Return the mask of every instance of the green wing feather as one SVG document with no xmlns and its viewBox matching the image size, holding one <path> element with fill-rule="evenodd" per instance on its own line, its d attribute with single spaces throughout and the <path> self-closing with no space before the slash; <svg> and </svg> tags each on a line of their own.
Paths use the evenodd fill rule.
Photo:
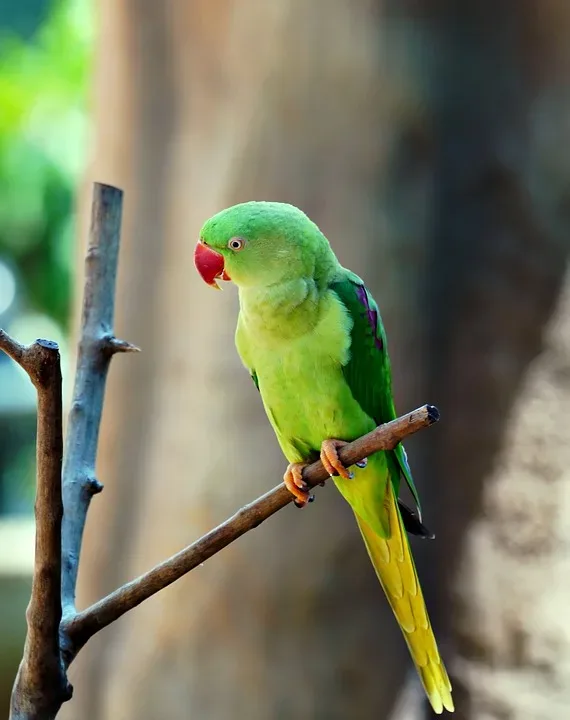
<svg viewBox="0 0 570 720">
<path fill-rule="evenodd" d="M 400 446 L 386 453 L 391 480 L 388 486 L 384 507 L 387 512 L 389 531 L 384 538 L 366 523 L 366 519 L 356 514 L 357 521 L 373 565 L 404 635 L 421 680 L 435 713 L 441 714 L 445 707 L 450 713 L 454 710 L 450 682 L 439 652 L 427 612 L 408 541 L 404 532 L 405 525 L 402 505 L 397 502 L 400 475 L 403 475 L 415 499 L 420 514 L 419 500 L 404 449 Z M 396 417 L 392 393 L 391 372 L 384 329 L 377 305 L 359 277 L 347 271 L 344 277 L 331 286 L 345 306 L 354 322 L 351 332 L 351 347 L 355 349 L 342 371 L 353 395 L 364 411 L 378 423 L 388 422 Z"/>
<path fill-rule="evenodd" d="M 350 353 L 350 359 L 343 369 L 345 379 L 354 397 L 366 413 L 378 424 L 388 422 L 397 417 L 393 399 L 391 369 L 387 346 L 387 338 L 377 304 L 360 278 L 352 272 L 345 270 L 342 278 L 336 280 L 330 287 L 338 296 L 346 308 L 353 322 L 351 334 L 351 347 L 358 350 Z M 404 476 L 418 509 L 418 513 L 421 521 L 421 507 L 418 493 L 414 483 L 404 447 L 400 444 L 393 450 L 388 452 L 389 464 L 397 469 L 396 478 L 396 493 L 398 489 L 398 479 L 400 474 Z"/>
</svg>

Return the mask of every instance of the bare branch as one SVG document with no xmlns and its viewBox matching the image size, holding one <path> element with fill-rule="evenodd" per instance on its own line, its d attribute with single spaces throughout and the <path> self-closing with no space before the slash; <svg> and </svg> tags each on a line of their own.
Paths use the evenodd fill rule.
<svg viewBox="0 0 570 720">
<path fill-rule="evenodd" d="M 28 374 L 37 391 L 38 400 L 37 421 L 37 473 L 35 510 L 36 528 L 35 558 L 31 597 L 27 611 L 27 634 L 23 656 L 13 688 L 10 717 L 14 720 L 34 720 L 49 717 L 54 717 L 62 702 L 71 697 L 71 689 L 67 681 L 60 654 L 59 631 L 61 616 L 61 524 L 63 513 L 61 477 L 63 444 L 62 425 L 62 382 L 59 351 L 56 343 L 46 340 L 38 340 L 28 347 L 22 346 L 0 330 L 0 348 L 16 361 Z"/>
<path fill-rule="evenodd" d="M 91 230 L 86 262 L 86 277 L 80 345 L 62 476 L 62 409 L 60 360 L 57 344 L 42 339 L 28 347 L 22 346 L 0 330 L 0 348 L 26 370 L 38 392 L 37 483 L 36 516 L 36 553 L 32 594 L 27 614 L 28 631 L 24 653 L 13 690 L 11 720 L 53 720 L 63 703 L 71 697 L 71 688 L 67 681 L 66 670 L 79 651 L 93 635 L 209 558 L 291 502 L 294 497 L 281 484 L 240 510 L 232 517 L 186 548 L 80 613 L 75 612 L 75 591 L 83 530 L 91 497 L 103 489 L 95 475 L 95 463 L 106 379 L 111 358 L 117 352 L 138 352 L 138 347 L 115 338 L 112 330 L 122 202 L 122 191 L 112 187 L 95 184 Z M 377 451 L 391 449 L 407 436 L 438 421 L 439 415 L 435 407 L 426 405 L 375 430 L 342 448 L 339 453 L 344 465 L 350 466 Z M 310 488 L 323 483 L 329 477 L 319 460 L 305 469 L 304 478 Z"/>
<path fill-rule="evenodd" d="M 68 641 L 64 654 L 66 662 L 70 663 L 81 648 L 92 636 L 150 597 L 177 580 L 247 532 L 257 527 L 265 520 L 291 502 L 293 497 L 282 483 L 242 509 L 226 521 L 189 546 L 153 568 L 148 572 L 123 586 L 83 611 L 63 620 L 62 627 Z M 439 413 L 434 406 L 426 405 L 379 427 L 339 450 L 340 459 L 346 466 L 350 466 L 379 450 L 392 449 L 405 437 L 438 421 Z M 303 476 L 310 488 L 322 483 L 329 477 L 321 462 L 317 461 L 305 469 Z"/>
<path fill-rule="evenodd" d="M 26 352 L 27 348 L 10 337 L 4 330 L 0 329 L 0 349 L 4 352 L 23 368 L 29 375 L 29 358 L 26 357 Z"/>
<path fill-rule="evenodd" d="M 113 334 L 114 301 L 118 259 L 123 195 L 121 190 L 95 182 L 94 188 L 90 234 L 85 266 L 86 270 L 81 332 L 73 397 L 67 431 L 63 472 L 63 494 L 65 509 L 62 532 L 63 555 L 62 594 L 64 618 L 75 613 L 75 597 L 78 567 L 84 527 L 91 497 L 103 489 L 95 475 L 96 454 L 107 374 L 112 356 L 117 352 L 137 351 L 136 347 L 115 338 Z"/>
</svg>

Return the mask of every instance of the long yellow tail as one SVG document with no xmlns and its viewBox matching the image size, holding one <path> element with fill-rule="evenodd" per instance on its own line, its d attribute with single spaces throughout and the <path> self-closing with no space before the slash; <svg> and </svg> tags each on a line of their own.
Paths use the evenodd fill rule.
<svg viewBox="0 0 570 720">
<path fill-rule="evenodd" d="M 390 539 L 384 539 L 379 536 L 357 515 L 356 518 L 370 557 L 386 595 L 403 633 L 427 695 L 435 713 L 441 714 L 444 708 L 451 712 L 454 711 L 450 682 L 439 652 L 430 623 L 414 563 L 411 554 L 406 533 L 397 506 L 392 485 L 388 482 L 386 502 L 390 527 Z"/>
</svg>

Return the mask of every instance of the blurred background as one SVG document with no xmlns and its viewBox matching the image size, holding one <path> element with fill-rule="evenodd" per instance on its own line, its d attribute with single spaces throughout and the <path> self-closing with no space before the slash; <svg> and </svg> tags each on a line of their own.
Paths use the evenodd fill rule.
<svg viewBox="0 0 570 720">
<path fill-rule="evenodd" d="M 88 102 L 95 36 L 92 5 L 86 0 L 0 0 L 0 325 L 27 343 L 39 336 L 52 337 L 61 344 L 64 361 L 68 367 L 73 276 L 75 272 L 74 251 L 77 235 L 75 213 L 78 185 L 83 179 L 89 150 L 88 135 L 90 128 Z M 25 627 L 24 610 L 29 597 L 34 537 L 33 518 L 35 454 L 35 394 L 24 372 L 0 352 L 0 716 L 7 717 L 7 698 L 21 651 Z"/>
<path fill-rule="evenodd" d="M 98 473 L 106 489 L 91 505 L 80 572 L 79 602 L 86 605 L 181 548 L 278 481 L 286 467 L 247 372 L 242 371 L 233 346 L 236 292 L 211 293 L 192 268 L 193 247 L 203 220 L 227 205 L 251 199 L 285 200 L 301 207 L 321 226 L 342 261 L 363 277 L 380 304 L 389 338 L 398 408 L 402 413 L 428 401 L 439 405 L 442 422 L 406 442 L 435 542 L 412 541 L 432 620 L 454 684 L 457 718 L 472 720 L 568 720 L 570 707 L 570 277 L 570 6 L 566 0 L 272 0 L 0 0 L 0 325 L 23 342 L 45 335 L 62 343 L 69 397 L 92 181 L 116 184 L 126 191 L 115 331 L 144 350 L 140 356 L 118 357 L 112 364 L 101 436 Z M 406 648 L 373 573 L 348 507 L 329 486 L 303 514 L 290 507 L 94 638 L 69 670 L 76 692 L 60 716 L 93 720 L 290 720 L 429 720 Z M 4 712 L 22 647 L 32 566 L 35 396 L 19 369 L 0 355 L 0 712 Z"/>
</svg>

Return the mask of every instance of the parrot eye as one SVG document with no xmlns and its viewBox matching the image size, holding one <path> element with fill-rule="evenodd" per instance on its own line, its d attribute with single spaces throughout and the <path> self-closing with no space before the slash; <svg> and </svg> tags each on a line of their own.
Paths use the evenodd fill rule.
<svg viewBox="0 0 570 720">
<path fill-rule="evenodd" d="M 242 250 L 245 246 L 245 239 L 238 237 L 234 237 L 229 240 L 227 245 L 229 249 L 234 251 L 238 251 Z"/>
</svg>

